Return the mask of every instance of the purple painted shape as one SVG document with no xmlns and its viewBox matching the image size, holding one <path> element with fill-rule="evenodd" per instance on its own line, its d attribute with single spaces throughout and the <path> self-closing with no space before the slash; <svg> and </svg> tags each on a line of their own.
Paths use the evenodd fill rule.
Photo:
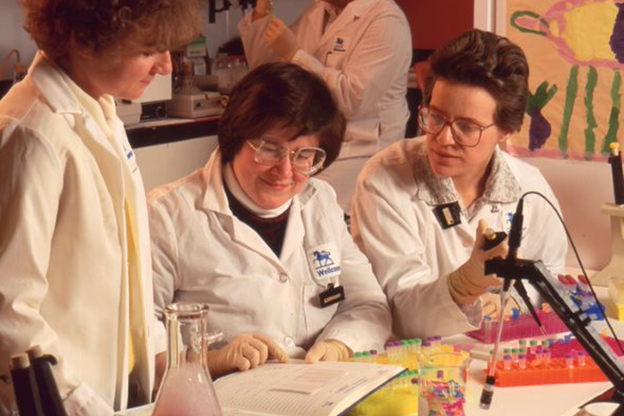
<svg viewBox="0 0 624 416">
<path fill-rule="evenodd" d="M 618 12 L 615 20 L 612 32 L 609 43 L 612 51 L 613 51 L 617 61 L 620 63 L 624 63 L 624 4 L 619 3 L 615 5 L 618 7 Z"/>
</svg>

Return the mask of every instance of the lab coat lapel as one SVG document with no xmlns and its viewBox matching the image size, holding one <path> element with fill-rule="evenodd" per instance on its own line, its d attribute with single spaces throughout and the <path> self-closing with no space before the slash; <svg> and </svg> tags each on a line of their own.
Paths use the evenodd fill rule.
<svg viewBox="0 0 624 416">
<path fill-rule="evenodd" d="M 203 181 L 206 188 L 205 196 L 203 202 L 203 209 L 210 211 L 214 211 L 219 213 L 224 231 L 228 233 L 231 239 L 232 243 L 243 249 L 252 251 L 257 253 L 281 270 L 285 270 L 278 257 L 257 233 L 250 227 L 235 217 L 229 207 L 223 184 L 221 157 L 220 151 L 215 150 L 203 170 Z"/>
<path fill-rule="evenodd" d="M 290 212 L 282 249 L 280 257 L 285 264 L 288 260 L 288 258 L 296 254 L 303 246 L 304 242 L 305 232 L 301 216 L 302 208 L 298 197 L 295 197 L 290 208 Z"/>
<path fill-rule="evenodd" d="M 349 26 L 359 19 L 361 15 L 365 13 L 370 8 L 379 0 L 356 0 L 348 5 L 336 19 L 336 20 L 329 25 L 328 26 L 322 36 L 320 44 L 323 45 L 323 49 L 332 48 L 339 33 L 349 33 Z M 322 9 L 324 14 L 326 12 Z"/>
</svg>

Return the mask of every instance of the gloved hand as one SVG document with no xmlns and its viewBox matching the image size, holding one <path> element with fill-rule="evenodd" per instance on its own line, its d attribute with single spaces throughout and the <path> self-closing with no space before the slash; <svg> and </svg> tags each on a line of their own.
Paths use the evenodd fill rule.
<svg viewBox="0 0 624 416">
<path fill-rule="evenodd" d="M 506 239 L 496 246 L 487 251 L 483 250 L 484 237 L 484 233 L 487 228 L 486 220 L 480 220 L 476 232 L 476 240 L 470 258 L 456 270 L 449 274 L 448 281 L 448 285 L 450 293 L 456 303 L 460 305 L 472 303 L 490 287 L 502 285 L 502 280 L 497 278 L 493 275 L 484 276 L 484 261 L 498 257 L 504 257 L 507 255 L 508 247 Z"/>
<path fill-rule="evenodd" d="M 495 293 L 487 292 L 481 295 L 482 307 L 482 316 L 488 316 L 493 319 L 500 319 L 501 312 L 500 293 Z M 505 318 L 512 315 L 512 309 L 515 308 L 521 311 L 521 308 L 517 300 L 512 296 L 508 296 L 505 308 L 501 318 Z"/>
<path fill-rule="evenodd" d="M 289 359 L 284 351 L 272 340 L 268 337 L 258 334 L 239 334 L 229 341 L 227 345 L 217 350 L 207 352 L 207 361 L 210 372 L 213 378 L 216 378 L 235 371 L 245 371 L 263 364 L 269 359 L 274 359 L 280 362 L 285 362 Z"/>
<path fill-rule="evenodd" d="M 314 363 L 318 361 L 346 361 L 352 356 L 350 349 L 340 341 L 328 339 L 329 340 L 318 341 L 310 348 L 305 357 L 306 363 Z"/>
<path fill-rule="evenodd" d="M 292 31 L 283 21 L 278 18 L 273 16 L 267 26 L 263 36 L 264 40 L 279 57 L 288 62 L 291 60 L 295 53 L 299 48 L 295 35 Z"/>
<path fill-rule="evenodd" d="M 271 0 L 257 0 L 256 5 L 254 9 L 252 17 L 252 21 L 266 16 L 271 12 Z"/>
</svg>

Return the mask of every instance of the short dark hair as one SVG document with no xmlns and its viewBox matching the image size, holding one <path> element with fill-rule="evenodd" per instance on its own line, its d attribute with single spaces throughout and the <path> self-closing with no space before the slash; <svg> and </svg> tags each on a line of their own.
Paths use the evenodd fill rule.
<svg viewBox="0 0 624 416">
<path fill-rule="evenodd" d="M 57 62 L 65 57 L 72 42 L 88 51 L 96 53 L 119 46 L 124 42 L 150 40 L 156 50 L 163 51 L 171 50 L 191 40 L 200 33 L 204 6 L 204 0 L 20 0 L 23 7 L 25 23 L 24 28 L 31 36 L 39 48 L 44 51 L 49 59 Z"/>
<path fill-rule="evenodd" d="M 476 29 L 472 29 L 462 34 L 433 53 L 429 59 L 430 69 L 425 82 L 425 103 L 430 104 L 432 91 L 436 81 L 442 79 L 485 89 L 496 100 L 497 106 L 494 116 L 494 121 L 498 127 L 507 132 L 519 131 L 522 125 L 529 91 L 528 87 L 529 67 L 524 53 L 521 48 L 504 37 L 488 32 Z"/>
<path fill-rule="evenodd" d="M 331 92 L 322 79 L 297 65 L 289 63 L 269 63 L 257 67 L 244 77 L 234 88 L 219 124 L 218 140 L 223 164 L 231 162 L 247 140 L 259 138 L 272 128 L 294 128 L 297 132 L 292 140 L 302 135 L 318 135 L 320 140 L 319 147 L 326 151 L 325 167 L 329 166 L 338 157 L 346 128 L 346 121 Z"/>
</svg>

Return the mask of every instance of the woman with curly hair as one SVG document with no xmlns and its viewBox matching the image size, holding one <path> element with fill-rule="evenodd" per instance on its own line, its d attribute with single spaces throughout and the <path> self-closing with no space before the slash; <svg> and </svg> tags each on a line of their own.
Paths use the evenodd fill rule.
<svg viewBox="0 0 624 416">
<path fill-rule="evenodd" d="M 0 374 L 7 374 L 11 355 L 37 345 L 59 360 L 53 371 L 68 415 L 110 415 L 115 410 L 148 401 L 154 385 L 154 355 L 165 347 L 153 321 L 152 285 L 146 205 L 141 177 L 121 120 L 116 116 L 114 98 L 137 99 L 156 75 L 172 71 L 169 50 L 192 39 L 200 32 L 202 0 L 22 0 L 25 20 L 24 26 L 40 48 L 25 79 L 13 87 L 0 103 L 0 340 Z M 15 408 L 11 387 L 0 382 L 0 414 L 9 414 Z"/>
</svg>

